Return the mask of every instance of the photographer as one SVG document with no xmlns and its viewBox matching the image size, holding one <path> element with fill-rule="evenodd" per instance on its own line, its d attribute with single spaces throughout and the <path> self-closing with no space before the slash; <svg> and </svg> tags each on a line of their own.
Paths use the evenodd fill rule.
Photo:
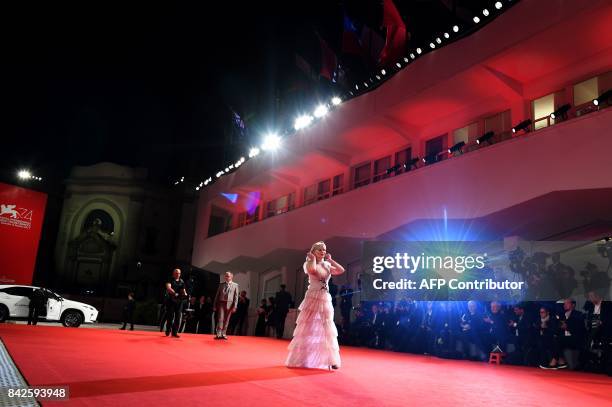
<svg viewBox="0 0 612 407">
<path fill-rule="evenodd" d="M 526 312 L 526 304 L 520 303 L 513 306 L 513 316 L 510 317 L 508 324 L 511 332 L 510 341 L 514 346 L 514 351 L 507 360 L 512 364 L 530 365 L 536 364 L 533 360 L 534 337 L 533 320 L 530 313 Z"/>
<path fill-rule="evenodd" d="M 461 316 L 460 323 L 461 332 L 460 337 L 460 347 L 463 359 L 478 360 L 485 360 L 486 358 L 485 350 L 488 351 L 483 343 L 483 339 L 485 336 L 486 328 L 483 315 L 478 311 L 478 304 L 474 301 L 468 301 L 468 310 Z"/>
<path fill-rule="evenodd" d="M 568 356 L 569 367 L 573 370 L 577 368 L 579 355 L 584 347 L 585 337 L 585 324 L 584 315 L 579 311 L 575 310 L 577 302 L 572 299 L 565 299 L 563 305 L 564 313 L 560 315 L 560 327 L 561 331 L 559 335 L 559 340 L 561 355 Z"/>
<path fill-rule="evenodd" d="M 584 279 L 584 283 L 585 295 L 592 291 L 600 290 L 603 292 L 609 292 L 610 284 L 610 279 L 607 273 L 603 271 L 599 271 L 598 266 L 590 262 L 586 262 L 585 269 L 580 272 L 580 274 Z"/>
<path fill-rule="evenodd" d="M 487 344 L 487 348 L 491 351 L 496 346 L 500 348 L 503 352 L 507 352 L 508 337 L 509 332 L 508 325 L 508 319 L 502 309 L 501 305 L 497 300 L 490 303 L 490 311 L 486 314 L 484 319 Z"/>
<path fill-rule="evenodd" d="M 554 370 L 564 368 L 568 367 L 567 366 L 564 360 L 560 355 L 558 336 L 560 330 L 560 326 L 558 318 L 550 313 L 549 309 L 545 307 L 541 307 L 539 312 L 540 314 L 540 318 L 534 325 L 537 333 L 539 354 L 540 354 L 540 368 Z"/>
<path fill-rule="evenodd" d="M 594 364 L 595 369 L 605 371 L 612 376 L 612 303 L 608 301 L 603 301 L 603 297 L 598 292 L 593 290 L 588 293 L 589 302 L 584 305 L 587 312 L 587 348 L 591 357 L 590 362 Z"/>
</svg>

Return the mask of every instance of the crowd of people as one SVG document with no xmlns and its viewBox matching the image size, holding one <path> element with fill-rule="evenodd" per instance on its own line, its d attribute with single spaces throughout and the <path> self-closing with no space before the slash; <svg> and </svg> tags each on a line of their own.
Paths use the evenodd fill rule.
<svg viewBox="0 0 612 407">
<path fill-rule="evenodd" d="M 502 353 L 504 363 L 541 367 L 545 369 L 561 369 L 565 368 L 612 372 L 612 303 L 605 301 L 596 292 L 591 291 L 583 309 L 576 309 L 576 302 L 570 298 L 559 302 L 545 303 L 529 302 L 510 305 L 494 301 L 489 303 L 472 301 L 466 302 L 427 302 L 405 301 L 394 303 L 374 303 L 364 302 L 353 310 L 343 303 L 352 303 L 341 295 L 341 305 L 342 321 L 339 327 L 341 344 L 433 355 L 448 358 L 479 360 L 489 360 L 491 352 Z M 355 314 L 351 321 L 351 311 Z"/>
<path fill-rule="evenodd" d="M 274 336 L 280 339 L 284 336 L 285 322 L 289 309 L 293 307 L 293 301 L 291 296 L 286 290 L 286 286 L 282 285 L 276 295 L 267 299 L 262 299 L 257 310 L 257 320 L 255 330 L 255 336 Z"/>
<path fill-rule="evenodd" d="M 489 360 L 491 353 L 500 353 L 504 363 L 539 367 L 545 369 L 568 369 L 606 372 L 612 375 L 612 302 L 604 301 L 598 290 L 590 290 L 584 306 L 578 309 L 574 300 L 570 298 L 555 302 L 528 302 L 513 304 L 505 304 L 495 301 L 489 302 L 425 301 L 373 302 L 362 301 L 357 307 L 353 306 L 353 290 L 348 286 L 337 287 L 330 281 L 328 288 L 334 308 L 339 308 L 341 322 L 337 325 L 339 344 L 431 355 L 440 357 L 481 361 Z M 227 307 L 228 315 L 223 321 L 213 322 L 213 317 L 219 306 L 218 298 L 189 296 L 180 283 L 170 290 L 177 300 L 167 297 L 160 316 L 160 332 L 164 330 L 174 336 L 181 332 L 211 334 L 215 328 L 218 339 L 226 339 L 226 335 L 246 335 L 253 332 L 257 336 L 284 337 L 286 315 L 295 305 L 284 284 L 275 295 L 261 301 L 256 310 L 257 316 L 254 329 L 247 327 L 250 301 L 245 290 L 231 295 L 235 298 L 221 302 Z M 130 293 L 124 313 L 124 328 L 133 321 L 133 293 Z M 228 271 L 225 283 L 220 283 L 218 295 L 232 287 L 231 275 Z"/>
<path fill-rule="evenodd" d="M 218 311 L 215 306 L 219 304 L 219 299 L 203 295 L 198 297 L 190 294 L 179 284 L 174 287 L 173 291 L 177 295 L 165 295 L 159 315 L 159 331 L 176 336 L 183 332 L 188 333 L 209 334 L 213 333 L 222 338 L 227 335 L 246 335 L 253 332 L 248 325 L 248 317 L 250 305 L 250 301 L 245 290 L 240 292 L 236 299 L 235 309 L 227 313 L 227 321 L 214 322 L 219 318 L 213 318 Z M 291 295 L 283 284 L 275 295 L 263 300 L 257 310 L 257 319 L 254 334 L 258 336 L 270 336 L 282 338 L 284 334 L 286 317 L 289 311 L 294 305 Z M 131 323 L 133 328 L 133 293 L 130 293 L 123 314 L 124 323 L 121 329 L 126 329 L 126 324 Z M 180 272 L 174 271 L 174 281 L 180 281 Z M 224 286 L 222 282 L 219 286 L 222 294 Z M 168 284 L 173 285 L 172 279 Z"/>
</svg>

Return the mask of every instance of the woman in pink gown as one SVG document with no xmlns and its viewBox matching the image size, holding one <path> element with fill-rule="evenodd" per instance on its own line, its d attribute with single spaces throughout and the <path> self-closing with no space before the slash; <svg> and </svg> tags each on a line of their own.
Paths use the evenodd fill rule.
<svg viewBox="0 0 612 407">
<path fill-rule="evenodd" d="M 312 247 L 303 266 L 305 272 L 309 277 L 309 285 L 304 298 L 299 308 L 300 312 L 297 319 L 292 341 L 289 346 L 289 354 L 286 361 L 288 367 L 318 368 L 325 369 L 331 368 L 336 369 L 340 367 L 339 345 L 337 339 L 338 334 L 334 321 L 334 313 L 331 296 L 328 287 L 328 283 L 332 275 L 341 274 L 345 271 L 343 267 L 333 260 L 327 251 L 324 242 L 317 242 Z"/>
</svg>

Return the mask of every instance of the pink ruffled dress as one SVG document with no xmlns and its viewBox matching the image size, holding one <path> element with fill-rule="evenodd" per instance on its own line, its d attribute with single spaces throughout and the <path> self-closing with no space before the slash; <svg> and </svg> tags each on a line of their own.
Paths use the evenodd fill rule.
<svg viewBox="0 0 612 407">
<path fill-rule="evenodd" d="M 309 275 L 309 285 L 304 298 L 299 307 L 299 312 L 292 340 L 288 348 L 289 352 L 286 362 L 286 366 L 291 367 L 316 368 L 327 369 L 332 365 L 340 366 L 339 346 L 337 339 L 338 333 L 334 321 L 334 313 L 331 296 L 328 290 L 328 283 L 331 277 L 331 263 L 324 261 L 316 265 L 316 273 L 308 274 L 305 262 L 304 267 L 304 272 Z"/>
</svg>

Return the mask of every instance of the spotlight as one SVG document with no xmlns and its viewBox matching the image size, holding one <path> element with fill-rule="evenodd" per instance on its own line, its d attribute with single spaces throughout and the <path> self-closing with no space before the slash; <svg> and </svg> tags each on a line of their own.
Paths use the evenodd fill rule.
<svg viewBox="0 0 612 407">
<path fill-rule="evenodd" d="M 502 8 L 502 3 L 501 1 L 497 1 L 495 4 L 495 8 L 499 10 L 500 9 Z"/>
<path fill-rule="evenodd" d="M 474 23 L 478 24 L 480 22 L 480 18 L 478 16 L 474 16 L 473 20 L 474 22 Z"/>
<path fill-rule="evenodd" d="M 438 161 L 439 159 L 439 153 L 432 153 L 422 158 L 423 163 L 428 164 L 432 164 Z"/>
<path fill-rule="evenodd" d="M 250 149 L 249 154 L 249 158 L 252 158 L 258 155 L 260 152 L 259 148 L 255 147 L 254 147 Z"/>
<path fill-rule="evenodd" d="M 437 36 L 436 41 L 438 44 L 441 44 L 442 40 L 438 37 Z"/>
<path fill-rule="evenodd" d="M 218 173 L 217 171 L 216 177 L 219 178 L 224 174 L 222 173 L 224 172 L 220 171 Z"/>
<path fill-rule="evenodd" d="M 331 99 L 333 105 L 335 106 L 339 105 L 342 101 L 340 97 L 333 97 L 332 100 Z"/>
<path fill-rule="evenodd" d="M 201 186 L 199 186 L 194 189 L 197 191 L 199 191 L 200 187 Z"/>
<path fill-rule="evenodd" d="M 457 153 L 461 154 L 463 152 L 462 149 L 465 145 L 465 143 L 464 141 L 460 141 L 448 149 L 448 153 L 450 154 Z"/>
<path fill-rule="evenodd" d="M 415 59 L 415 57 L 414 53 L 410 53 L 410 57 L 411 59 Z"/>
<path fill-rule="evenodd" d="M 489 16 L 490 13 L 489 13 L 488 9 L 483 9 L 482 13 L 485 17 Z"/>
<path fill-rule="evenodd" d="M 491 144 L 492 142 L 492 137 L 493 137 L 495 133 L 493 131 L 489 131 L 480 137 L 475 141 L 480 145 L 486 142 L 488 142 L 488 144 Z"/>
<path fill-rule="evenodd" d="M 565 121 L 568 117 L 568 111 L 570 110 L 571 106 L 570 104 L 565 104 L 560 107 L 552 113 L 551 112 L 550 116 L 552 119 L 557 120 L 560 118 Z"/>
<path fill-rule="evenodd" d="M 32 178 L 32 174 L 27 170 L 19 170 L 17 174 L 18 178 L 24 180 Z"/>
<path fill-rule="evenodd" d="M 417 157 L 410 160 L 404 164 L 404 169 L 405 167 L 406 171 L 410 171 L 410 169 L 417 169 L 417 166 L 419 161 L 419 157 Z"/>
<path fill-rule="evenodd" d="M 396 63 L 396 65 L 399 69 L 400 68 L 402 67 L 400 63 L 398 63 L 400 62 Z"/>
<path fill-rule="evenodd" d="M 450 34 L 446 32 L 445 32 L 443 36 L 444 36 L 444 38 L 448 39 L 450 38 Z"/>
<path fill-rule="evenodd" d="M 368 82 L 364 82 L 364 85 L 366 88 L 370 86 L 366 83 Z"/>
<path fill-rule="evenodd" d="M 308 115 L 303 115 L 298 117 L 295 121 L 294 126 L 295 130 L 299 130 L 304 128 L 311 124 L 312 120 L 313 120 L 312 116 Z"/>
<path fill-rule="evenodd" d="M 597 98 L 592 101 L 595 106 L 599 106 L 603 104 L 610 104 L 610 99 L 612 99 L 612 89 L 609 89 Z"/>
<path fill-rule="evenodd" d="M 382 75 L 386 75 L 386 70 L 384 69 L 382 69 L 381 72 Z"/>
<path fill-rule="evenodd" d="M 273 133 L 266 136 L 262 145 L 262 149 L 266 151 L 272 151 L 278 149 L 280 146 L 281 140 L 279 136 Z"/>
<path fill-rule="evenodd" d="M 377 80 L 381 80 L 381 77 L 378 75 L 375 76 Z"/>
<path fill-rule="evenodd" d="M 453 32 L 457 33 L 459 31 L 459 27 L 458 25 L 454 25 L 452 29 L 453 29 Z"/>
<path fill-rule="evenodd" d="M 405 63 L 408 63 L 409 61 L 410 60 L 406 57 L 403 58 L 403 59 Z"/>
<path fill-rule="evenodd" d="M 435 47 L 435 44 L 432 42 L 429 44 L 432 49 L 436 48 Z"/>
<path fill-rule="evenodd" d="M 355 89 L 358 90 L 359 90 L 359 86 L 357 85 L 355 85 Z"/>
<path fill-rule="evenodd" d="M 526 119 L 515 126 L 512 130 L 513 133 L 516 133 L 522 130 L 525 132 L 526 132 L 530 131 L 530 127 L 532 123 L 532 120 L 530 119 Z"/>
<path fill-rule="evenodd" d="M 422 49 L 421 48 L 417 48 L 416 50 L 417 54 L 421 54 L 422 53 Z"/>
<path fill-rule="evenodd" d="M 328 113 L 328 109 L 327 106 L 322 104 L 323 105 L 320 105 L 315 109 L 314 114 L 315 117 L 320 118 L 324 116 Z"/>
</svg>

